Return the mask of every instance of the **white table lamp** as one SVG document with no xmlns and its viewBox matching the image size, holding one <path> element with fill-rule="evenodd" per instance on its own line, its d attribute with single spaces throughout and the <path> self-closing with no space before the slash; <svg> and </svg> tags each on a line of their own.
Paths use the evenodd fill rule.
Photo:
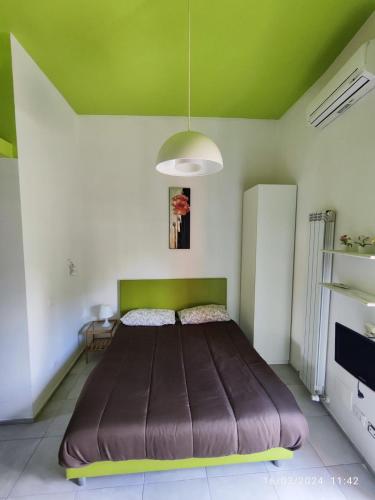
<svg viewBox="0 0 375 500">
<path fill-rule="evenodd" d="M 99 313 L 99 318 L 103 320 L 105 320 L 102 326 L 104 327 L 102 328 L 109 328 L 111 327 L 111 323 L 108 320 L 109 318 L 113 316 L 113 312 L 112 308 L 108 305 L 103 304 L 103 305 L 100 306 Z"/>
</svg>

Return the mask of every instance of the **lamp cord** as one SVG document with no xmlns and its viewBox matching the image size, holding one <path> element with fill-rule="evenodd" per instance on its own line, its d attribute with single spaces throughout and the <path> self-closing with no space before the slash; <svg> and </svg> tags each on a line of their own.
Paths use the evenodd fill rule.
<svg viewBox="0 0 375 500">
<path fill-rule="evenodd" d="M 190 4 L 190 0 L 187 0 L 188 12 L 188 129 L 190 132 L 191 126 L 191 21 Z"/>
</svg>

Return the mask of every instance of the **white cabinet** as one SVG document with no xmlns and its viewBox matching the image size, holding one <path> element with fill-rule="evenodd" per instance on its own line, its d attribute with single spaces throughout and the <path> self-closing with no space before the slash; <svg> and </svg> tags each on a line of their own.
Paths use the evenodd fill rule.
<svg viewBox="0 0 375 500">
<path fill-rule="evenodd" d="M 244 192 L 243 207 L 242 252 L 241 281 L 240 326 L 260 355 L 270 364 L 285 363 L 289 362 L 292 295 L 296 205 L 296 185 L 258 185 Z"/>
</svg>

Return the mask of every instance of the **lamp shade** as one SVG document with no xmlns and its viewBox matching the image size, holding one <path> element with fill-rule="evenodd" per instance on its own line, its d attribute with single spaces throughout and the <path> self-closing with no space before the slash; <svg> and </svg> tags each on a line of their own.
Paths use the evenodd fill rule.
<svg viewBox="0 0 375 500">
<path fill-rule="evenodd" d="M 200 176 L 207 175 L 219 172 L 223 167 L 223 160 L 219 149 L 215 143 L 208 137 L 198 132 L 192 131 L 184 131 L 173 135 L 161 146 L 157 160 L 156 170 L 163 174 L 174 176 Z"/>
<path fill-rule="evenodd" d="M 110 318 L 113 314 L 113 310 L 112 310 L 111 306 L 104 304 L 102 305 L 100 305 L 99 312 L 99 318 L 102 319 L 106 319 Z"/>
</svg>

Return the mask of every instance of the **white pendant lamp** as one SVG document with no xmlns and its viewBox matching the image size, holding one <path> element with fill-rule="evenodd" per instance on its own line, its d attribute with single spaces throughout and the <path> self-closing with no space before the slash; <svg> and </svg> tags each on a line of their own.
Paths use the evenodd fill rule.
<svg viewBox="0 0 375 500">
<path fill-rule="evenodd" d="M 223 160 L 219 149 L 215 143 L 208 137 L 201 133 L 190 130 L 191 114 L 191 34 L 190 7 L 190 0 L 188 0 L 188 130 L 174 134 L 162 145 L 157 158 L 156 170 L 163 174 L 174 176 L 183 176 L 187 177 L 209 175 L 220 171 L 223 167 Z"/>
</svg>

